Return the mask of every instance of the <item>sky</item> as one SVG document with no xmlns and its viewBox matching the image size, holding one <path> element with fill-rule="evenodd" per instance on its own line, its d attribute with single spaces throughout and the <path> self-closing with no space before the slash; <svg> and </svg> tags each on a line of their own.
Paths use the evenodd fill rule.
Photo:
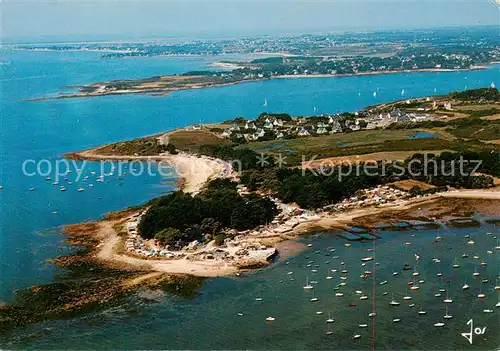
<svg viewBox="0 0 500 351">
<path fill-rule="evenodd" d="M 265 0 L 222 0 L 217 1 L 199 0 L 158 0 L 136 1 L 61 0 L 57 1 L 45 0 L 32 1 L 14 0 L 0 0 L 1 21 L 1 37 L 4 42 L 33 40 L 94 39 L 133 39 L 161 37 L 180 37 L 238 36 L 242 35 L 307 33 L 344 30 L 443 27 L 453 26 L 500 25 L 499 0 L 422 0 L 418 1 L 400 0 L 318 0 Z"/>
</svg>

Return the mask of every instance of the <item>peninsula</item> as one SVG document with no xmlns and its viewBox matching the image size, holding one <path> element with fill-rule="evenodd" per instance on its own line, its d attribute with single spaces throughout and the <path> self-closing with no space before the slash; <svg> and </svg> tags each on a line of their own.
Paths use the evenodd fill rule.
<svg viewBox="0 0 500 351">
<path fill-rule="evenodd" d="M 263 114 L 254 120 L 237 119 L 219 124 L 189 127 L 149 137 L 104 146 L 66 155 L 69 159 L 166 162 L 177 169 L 182 181 L 181 191 L 153 200 L 141 207 L 101 221 L 68 227 L 68 232 L 80 234 L 90 227 L 97 242 L 91 254 L 97 261 L 112 267 L 140 269 L 153 272 L 182 273 L 203 276 L 234 274 L 243 269 L 266 266 L 271 258 L 298 249 L 294 239 L 302 233 L 313 230 L 349 229 L 354 226 L 367 228 L 363 235 L 352 237 L 348 240 L 377 240 L 370 233 L 377 223 L 369 218 L 385 218 L 387 224 L 403 219 L 414 225 L 436 226 L 435 220 L 446 213 L 445 224 L 454 225 L 450 220 L 465 217 L 468 210 L 486 207 L 499 199 L 500 172 L 497 153 L 500 149 L 495 131 L 498 127 L 499 94 L 497 88 L 485 88 L 407 102 L 397 102 L 375 106 L 353 113 L 298 118 L 283 114 Z M 397 175 L 394 165 L 407 169 L 416 161 L 430 161 L 438 167 L 431 172 L 440 175 L 406 173 Z M 365 166 L 369 164 L 381 171 L 388 161 L 393 167 L 384 168 L 384 173 L 357 175 L 346 172 L 353 164 Z M 464 160 L 481 160 L 480 168 L 468 163 L 460 174 L 449 175 L 444 171 Z M 315 154 L 316 150 L 322 150 L 312 162 L 297 164 L 298 154 Z M 279 163 L 278 154 L 287 150 L 292 164 Z M 376 123 L 382 114 L 385 122 L 370 129 L 366 128 L 372 117 Z M 414 207 L 428 209 L 433 215 L 415 214 Z M 260 128 L 267 131 L 260 141 L 256 131 Z M 262 160 L 266 148 L 270 162 L 264 164 Z M 469 199 L 457 205 L 451 198 Z M 413 116 L 419 108 L 424 110 L 417 117 Z M 447 115 L 442 115 L 441 108 L 446 109 Z M 275 139 L 280 133 L 288 136 Z M 318 171 L 328 169 L 328 175 Z"/>
</svg>

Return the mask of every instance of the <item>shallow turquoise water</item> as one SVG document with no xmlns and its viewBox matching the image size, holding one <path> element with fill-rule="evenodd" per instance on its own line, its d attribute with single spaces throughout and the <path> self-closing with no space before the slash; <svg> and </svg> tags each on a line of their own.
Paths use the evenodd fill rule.
<svg viewBox="0 0 500 351">
<path fill-rule="evenodd" d="M 57 161 L 62 153 L 154 133 L 194 123 L 223 121 L 237 116 L 254 117 L 263 111 L 262 102 L 267 98 L 269 111 L 305 115 L 312 113 L 315 106 L 319 112 L 351 111 L 372 104 L 401 98 L 400 91 L 405 88 L 405 97 L 430 95 L 459 89 L 486 86 L 500 78 L 497 66 L 485 71 L 442 73 L 420 73 L 357 77 L 275 80 L 208 89 L 177 92 L 165 97 L 139 96 L 113 96 L 85 99 L 72 99 L 27 103 L 23 99 L 54 95 L 68 85 L 82 84 L 111 79 L 140 77 L 206 68 L 210 60 L 199 58 L 154 58 L 114 60 L 100 60 L 97 53 L 8 52 L 2 49 L 0 95 L 2 104 L 0 154 L 0 184 L 5 187 L 0 193 L 0 300 L 12 300 L 14 289 L 53 281 L 58 269 L 44 261 L 69 250 L 61 242 L 60 225 L 98 218 L 106 212 L 138 204 L 172 189 L 172 177 L 165 179 L 159 176 L 126 177 L 119 179 L 115 176 L 81 193 L 75 189 L 88 185 L 83 182 L 69 186 L 64 194 L 42 177 L 27 177 L 22 174 L 21 165 L 27 159 Z M 317 322 L 315 314 L 305 317 L 311 307 L 300 288 L 307 272 L 298 270 L 297 285 L 279 283 L 288 267 L 277 265 L 272 268 L 241 279 L 210 279 L 202 289 L 203 294 L 194 300 L 186 301 L 168 296 L 160 303 L 143 305 L 132 317 L 120 309 L 85 318 L 51 322 L 31 327 L 17 335 L 20 339 L 9 347 L 59 348 L 75 346 L 76 339 L 80 348 L 126 347 L 131 348 L 274 348 L 325 348 L 356 347 L 349 339 L 325 338 L 325 324 Z M 262 319 L 271 311 L 270 306 L 276 306 L 277 323 L 269 327 Z M 261 290 L 267 304 L 259 306 L 250 298 Z M 314 245 L 333 245 L 327 240 L 337 240 L 327 236 L 314 239 Z M 343 304 L 335 312 L 351 318 L 351 312 Z M 304 254 L 290 262 L 298 268 L 306 260 Z M 237 310 L 245 310 L 245 318 L 233 319 Z M 88 164 L 85 172 L 98 171 L 96 164 Z M 335 325 L 337 333 L 350 326 L 339 323 Z M 352 249 L 344 260 L 356 259 Z M 367 338 L 363 337 L 358 344 L 366 346 Z M 327 285 L 320 301 L 326 301 Z M 423 332 L 434 334 L 431 328 Z M 371 95 L 377 89 L 377 98 Z"/>
</svg>

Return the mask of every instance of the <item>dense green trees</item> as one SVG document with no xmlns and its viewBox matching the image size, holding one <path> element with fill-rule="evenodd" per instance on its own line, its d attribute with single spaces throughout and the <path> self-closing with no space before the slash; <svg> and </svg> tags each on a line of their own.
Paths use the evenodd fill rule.
<svg viewBox="0 0 500 351">
<path fill-rule="evenodd" d="M 479 100 L 481 99 L 489 101 L 500 101 L 500 94 L 497 88 L 480 88 L 476 89 L 467 90 L 463 91 L 453 92 L 449 94 L 452 98 L 459 100 Z"/>
<path fill-rule="evenodd" d="M 439 187 L 451 186 L 457 188 L 484 188 L 492 186 L 492 178 L 487 175 L 500 176 L 500 154 L 490 152 L 476 152 L 458 153 L 444 152 L 440 156 L 416 154 L 402 162 L 385 164 L 380 162 L 376 164 L 345 165 L 332 167 L 325 167 L 321 170 L 283 169 L 271 168 L 264 170 L 246 170 L 240 177 L 241 182 L 251 189 L 275 193 L 285 203 L 297 203 L 300 207 L 313 209 L 337 202 L 345 198 L 355 195 L 357 191 L 378 185 L 406 179 L 420 180 Z"/>
<path fill-rule="evenodd" d="M 175 192 L 154 201 L 139 223 L 139 229 L 141 236 L 148 239 L 153 237 L 166 244 L 181 247 L 186 243 L 195 240 L 201 240 L 204 234 L 216 235 L 220 233 L 223 228 L 234 228 L 240 230 L 250 229 L 262 224 L 272 221 L 277 212 L 275 204 L 270 200 L 255 194 L 247 196 L 240 196 L 235 189 L 235 183 L 224 180 L 216 180 L 209 183 L 204 191 L 195 196 L 179 192 Z"/>
</svg>

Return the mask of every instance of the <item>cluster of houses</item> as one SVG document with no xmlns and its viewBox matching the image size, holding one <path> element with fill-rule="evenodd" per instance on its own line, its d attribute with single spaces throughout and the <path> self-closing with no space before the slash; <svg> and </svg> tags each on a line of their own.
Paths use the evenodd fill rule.
<svg viewBox="0 0 500 351">
<path fill-rule="evenodd" d="M 371 206 L 381 205 L 391 203 L 395 201 L 406 199 L 412 196 L 408 192 L 386 186 L 377 186 L 377 187 L 360 191 L 357 195 L 336 204 L 329 205 L 323 208 L 325 210 L 338 212 L 350 209 Z"/>
<path fill-rule="evenodd" d="M 306 117 L 298 117 L 288 121 L 269 115 L 268 117 L 255 120 L 246 120 L 243 122 L 233 124 L 222 132 L 222 137 L 227 138 L 234 138 L 249 142 L 260 140 L 287 139 L 301 137 L 315 136 L 339 133 L 353 131 L 366 130 L 380 128 L 385 128 L 394 123 L 404 123 L 434 120 L 438 117 L 425 111 L 409 112 L 399 109 L 394 109 L 389 112 L 365 111 L 355 112 L 352 117 L 348 118 L 339 114 L 321 114 L 320 118 L 310 119 Z"/>
</svg>

